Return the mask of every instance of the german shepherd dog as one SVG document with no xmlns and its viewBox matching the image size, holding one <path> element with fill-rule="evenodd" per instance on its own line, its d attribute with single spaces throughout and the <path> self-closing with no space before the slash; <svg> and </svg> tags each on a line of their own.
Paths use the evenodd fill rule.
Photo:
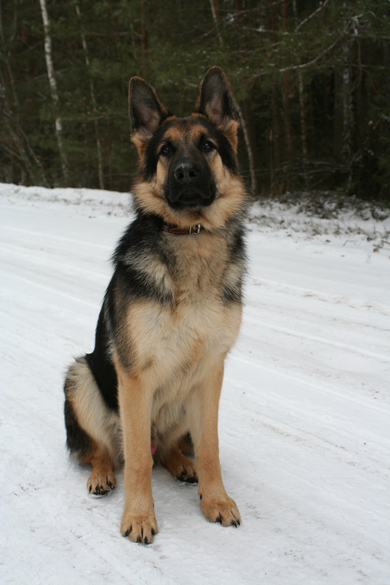
<svg viewBox="0 0 390 585">
<path fill-rule="evenodd" d="M 238 336 L 242 309 L 242 283 L 245 272 L 245 257 L 243 219 L 246 197 L 237 162 L 237 120 L 232 98 L 224 73 L 219 67 L 211 67 L 201 83 L 195 111 L 189 117 L 177 118 L 168 112 L 151 86 L 139 77 L 132 77 L 129 88 L 129 110 L 132 127 L 132 140 L 139 152 L 139 169 L 133 192 L 135 217 L 119 242 L 113 257 L 114 274 L 106 292 L 97 325 L 94 352 L 75 360 L 68 370 L 65 382 L 65 420 L 68 447 L 81 463 L 92 463 L 92 471 L 87 484 L 90 494 L 103 495 L 115 487 L 114 469 L 124 463 L 125 503 L 120 532 L 132 541 L 149 545 L 157 531 L 151 484 L 153 462 L 158 462 L 180 481 L 197 482 L 201 508 L 209 521 L 234 526 L 240 525 L 240 514 L 234 501 L 226 494 L 221 475 L 218 440 L 218 409 L 226 356 Z M 194 461 L 187 455 L 193 448 Z"/>
</svg>

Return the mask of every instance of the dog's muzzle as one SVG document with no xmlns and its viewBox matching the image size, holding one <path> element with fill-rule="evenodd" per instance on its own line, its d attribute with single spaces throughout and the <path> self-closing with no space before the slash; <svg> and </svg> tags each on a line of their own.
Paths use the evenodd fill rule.
<svg viewBox="0 0 390 585">
<path fill-rule="evenodd" d="M 215 198 L 214 190 L 212 187 L 210 174 L 208 169 L 202 169 L 198 163 L 191 161 L 181 161 L 174 166 L 170 173 L 167 196 L 168 202 L 173 208 L 180 209 L 188 207 L 207 206 L 211 204 Z"/>
</svg>

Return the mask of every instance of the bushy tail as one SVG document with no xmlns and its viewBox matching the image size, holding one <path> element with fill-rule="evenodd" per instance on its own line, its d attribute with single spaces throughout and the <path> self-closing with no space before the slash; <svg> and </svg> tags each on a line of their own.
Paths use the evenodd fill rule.
<svg viewBox="0 0 390 585">
<path fill-rule="evenodd" d="M 72 403 L 71 397 L 76 393 L 79 380 L 79 371 L 80 367 L 89 367 L 84 357 L 82 358 L 77 358 L 73 364 L 68 369 L 64 384 L 65 402 L 64 406 L 65 424 L 67 435 L 67 446 L 71 454 L 75 456 L 79 461 L 86 457 L 91 452 L 92 446 L 92 439 L 79 425 Z"/>
</svg>

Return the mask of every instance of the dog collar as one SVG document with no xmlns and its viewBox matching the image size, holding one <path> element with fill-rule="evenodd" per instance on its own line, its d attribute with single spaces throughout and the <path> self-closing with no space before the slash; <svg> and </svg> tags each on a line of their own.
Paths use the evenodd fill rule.
<svg viewBox="0 0 390 585">
<path fill-rule="evenodd" d="M 192 235 L 199 234 L 200 232 L 205 230 L 204 226 L 201 224 L 197 224 L 188 228 L 182 228 L 178 226 L 168 226 L 167 232 L 172 234 L 179 235 Z"/>
</svg>

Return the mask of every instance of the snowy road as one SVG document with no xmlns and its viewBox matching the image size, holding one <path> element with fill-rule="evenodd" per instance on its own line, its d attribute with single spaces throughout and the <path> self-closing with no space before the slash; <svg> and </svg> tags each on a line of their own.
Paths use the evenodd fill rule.
<svg viewBox="0 0 390 585">
<path fill-rule="evenodd" d="M 124 211 L 125 197 L 95 192 L 75 192 L 64 198 L 33 196 L 25 189 L 16 194 L 0 184 L 1 388 L 0 466 L 2 483 L 0 579 L 2 583 L 57 584 L 144 584 L 227 585 L 240 584 L 301 585 L 388 585 L 390 581 L 390 259 L 390 248 L 373 252 L 373 245 L 357 234 L 348 243 L 346 237 L 325 235 L 310 239 L 304 235 L 249 226 L 248 238 L 250 262 L 243 327 L 238 344 L 228 359 L 221 404 L 220 423 L 221 460 L 226 490 L 238 503 L 243 522 L 239 530 L 205 522 L 199 507 L 196 487 L 179 484 L 163 469 L 153 470 L 153 487 L 159 531 L 154 543 L 147 547 L 132 544 L 120 536 L 119 525 L 123 503 L 122 473 L 118 473 L 119 487 L 105 499 L 87 496 L 86 486 L 89 470 L 71 465 L 65 449 L 62 384 L 64 371 L 72 356 L 92 350 L 95 325 L 102 297 L 111 273 L 109 259 L 114 246 L 129 218 Z M 110 205 L 110 197 L 117 197 L 123 205 Z"/>
</svg>

